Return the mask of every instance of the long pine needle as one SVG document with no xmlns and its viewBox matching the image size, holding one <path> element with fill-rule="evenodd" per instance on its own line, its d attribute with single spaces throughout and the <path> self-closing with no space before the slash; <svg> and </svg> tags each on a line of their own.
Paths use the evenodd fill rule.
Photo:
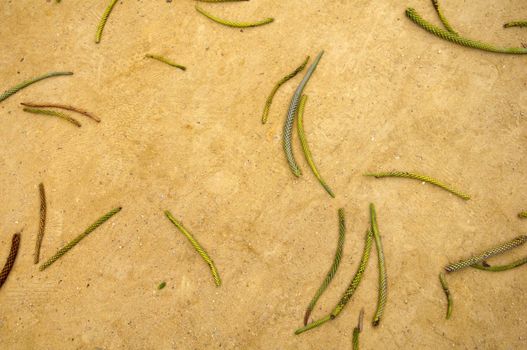
<svg viewBox="0 0 527 350">
<path fill-rule="evenodd" d="M 176 227 L 189 241 L 194 248 L 203 259 L 209 266 L 212 275 L 215 282 L 216 286 L 220 286 L 222 282 L 214 262 L 210 257 L 206 251 L 201 245 L 193 236 L 179 221 L 175 219 L 173 215 L 168 210 L 164 212 L 166 216 Z"/>
</svg>

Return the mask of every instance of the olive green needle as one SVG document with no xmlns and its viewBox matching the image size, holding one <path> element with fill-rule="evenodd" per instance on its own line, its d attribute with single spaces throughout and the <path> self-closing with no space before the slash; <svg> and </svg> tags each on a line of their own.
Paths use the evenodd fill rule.
<svg viewBox="0 0 527 350">
<path fill-rule="evenodd" d="M 443 24 L 446 30 L 455 35 L 459 35 L 458 34 L 453 28 L 448 21 L 444 15 L 440 6 L 438 0 L 432 0 L 432 3 L 437 13 L 439 18 Z"/>
<path fill-rule="evenodd" d="M 213 21 L 226 26 L 238 28 L 246 28 L 259 26 L 267 24 L 273 22 L 275 18 L 268 18 L 254 22 L 237 22 L 223 19 L 213 15 L 207 12 L 196 5 L 195 7 L 197 11 L 206 17 Z"/>
<path fill-rule="evenodd" d="M 86 229 L 83 233 L 79 235 L 59 250 L 58 249 L 57 253 L 50 258 L 39 267 L 39 270 L 42 271 L 51 265 L 65 254 L 75 246 L 83 239 L 113 216 L 120 211 L 121 211 L 122 207 L 119 207 L 112 210 L 101 217 L 95 222 Z"/>
<path fill-rule="evenodd" d="M 319 63 L 324 51 L 321 51 L 317 56 L 314 61 L 308 69 L 304 77 L 295 91 L 290 103 L 287 114 L 286 120 L 284 124 L 283 139 L 283 146 L 288 164 L 291 170 L 296 177 L 299 177 L 302 173 L 296 162 L 292 148 L 292 132 L 294 121 L 302 94 L 305 87 Z"/>
<path fill-rule="evenodd" d="M 384 254 L 380 234 L 378 228 L 375 208 L 373 203 L 370 204 L 371 225 L 371 229 L 373 233 L 374 238 L 378 257 L 379 279 L 379 284 L 378 297 L 377 308 L 372 324 L 374 326 L 378 326 L 381 320 L 384 310 L 387 299 L 387 275 L 386 271 Z"/>
<path fill-rule="evenodd" d="M 331 313 L 332 318 L 337 317 L 352 297 L 360 284 L 365 271 L 369 260 L 374 238 L 373 232 L 369 229 L 366 233 L 365 238 L 365 242 L 363 251 L 359 265 L 356 272 L 346 290 L 343 294 L 340 300 Z"/>
<path fill-rule="evenodd" d="M 165 213 L 166 217 L 172 222 L 181 233 L 183 233 L 198 253 L 209 266 L 216 285 L 217 286 L 221 286 L 221 280 L 219 274 L 215 265 L 213 261 L 205 250 L 200 244 L 192 235 L 189 231 L 187 231 L 183 225 L 178 221 L 174 218 L 170 211 L 166 210 Z"/>
<path fill-rule="evenodd" d="M 307 96 L 303 95 L 300 101 L 297 114 L 297 124 L 299 139 L 300 139 L 304 155 L 313 173 L 319 182 L 326 191 L 331 197 L 336 198 L 333 192 L 323 179 L 318 170 L 315 164 L 305 135 L 303 123 L 303 117 L 305 106 L 307 100 Z"/>
<path fill-rule="evenodd" d="M 444 268 L 446 272 L 452 272 L 460 270 L 471 266 L 479 263 L 493 256 L 498 255 L 522 245 L 527 242 L 527 235 L 520 235 L 512 240 L 501 244 L 490 249 L 484 252 L 453 264 L 448 265 Z"/>
<path fill-rule="evenodd" d="M 356 326 L 353 331 L 352 343 L 353 345 L 353 350 L 359 350 L 359 338 L 360 332 Z"/>
<path fill-rule="evenodd" d="M 95 43 L 100 43 L 103 31 L 109 16 L 112 11 L 118 0 L 111 0 L 110 4 L 108 5 L 103 14 L 97 28 L 96 35 Z"/>
<path fill-rule="evenodd" d="M 406 13 L 407 17 L 415 23 L 427 31 L 443 39 L 463 46 L 495 53 L 516 54 L 527 54 L 527 48 L 505 48 L 493 46 L 493 45 L 470 39 L 454 34 L 446 30 L 444 30 L 428 22 L 419 15 L 415 9 L 411 8 L 407 8 Z"/>
<path fill-rule="evenodd" d="M 267 122 L 270 109 L 273 99 L 276 93 L 281 86 L 289 80 L 296 76 L 300 72 L 304 69 L 309 60 L 310 56 L 307 56 L 303 63 L 295 69 L 295 70 L 284 77 L 275 85 L 266 101 L 264 109 L 262 116 L 262 124 L 265 124 Z"/>
<path fill-rule="evenodd" d="M 518 27 L 527 27 L 527 21 L 510 21 L 512 22 L 505 23 L 503 27 L 505 28 Z"/>
<path fill-rule="evenodd" d="M 527 211 L 523 211 L 519 213 L 518 216 L 520 218 L 527 218 Z"/>
<path fill-rule="evenodd" d="M 359 314 L 359 318 L 357 327 L 354 328 L 353 333 L 352 343 L 353 345 L 353 350 L 359 350 L 359 336 L 362 331 L 363 327 L 364 308 L 362 308 Z"/>
<path fill-rule="evenodd" d="M 308 319 L 318 300 L 330 284 L 336 273 L 340 264 L 345 238 L 345 234 L 346 230 L 345 223 L 344 209 L 340 208 L 338 211 L 339 231 L 337 247 L 332 265 L 321 285 L 315 294 L 308 306 L 305 313 L 304 321 L 304 325 L 307 325 Z"/>
<path fill-rule="evenodd" d="M 314 321 L 303 327 L 296 330 L 294 334 L 298 335 L 312 329 L 317 327 L 331 320 L 331 315 L 327 315 L 321 319 Z"/>
<path fill-rule="evenodd" d="M 47 212 L 47 208 L 45 190 L 43 183 L 39 183 L 40 206 L 40 212 L 39 229 L 35 245 L 34 258 L 34 264 L 39 264 L 41 246 L 43 238 L 45 231 L 46 218 Z"/>
<path fill-rule="evenodd" d="M 7 90 L 0 95 L 0 102 L 1 102 L 16 93 L 20 90 L 32 84 L 37 82 L 51 77 L 62 76 L 73 75 L 73 73 L 71 72 L 51 72 L 26 81 L 24 81 L 18 84 Z"/>
<path fill-rule="evenodd" d="M 452 298 L 451 293 L 448 286 L 445 275 L 442 271 L 439 275 L 440 282 L 447 299 L 447 306 L 446 319 L 449 319 L 451 315 L 453 306 L 453 302 Z"/>
<path fill-rule="evenodd" d="M 184 71 L 186 70 L 186 67 L 182 65 L 176 63 L 162 56 L 150 54 L 146 54 L 145 57 L 148 58 L 154 59 L 167 64 L 173 67 L 179 68 L 180 69 Z"/>
<path fill-rule="evenodd" d="M 465 200 L 469 200 L 470 196 L 459 191 L 454 189 L 451 187 L 445 184 L 440 181 L 428 176 L 415 173 L 396 171 L 391 172 L 369 173 L 363 175 L 367 176 L 371 176 L 376 178 L 391 177 L 395 177 L 408 178 L 426 182 L 441 188 Z"/>
<path fill-rule="evenodd" d="M 471 265 L 471 267 L 481 270 L 492 272 L 498 272 L 510 270 L 523 265 L 527 263 L 527 257 L 523 258 L 515 261 L 509 264 L 503 265 L 486 266 L 481 263 L 476 263 L 478 264 Z"/>
<path fill-rule="evenodd" d="M 51 110 L 40 109 L 34 108 L 29 108 L 25 107 L 27 108 L 23 108 L 23 111 L 35 114 L 43 115 L 52 116 L 65 120 L 78 127 L 81 127 L 81 124 L 75 119 L 63 113 Z"/>
<path fill-rule="evenodd" d="M 330 314 L 319 320 L 313 322 L 295 331 L 295 334 L 299 334 L 317 327 L 328 321 L 336 318 L 351 298 L 358 287 L 361 281 L 369 259 L 373 241 L 373 234 L 370 229 L 366 233 L 365 243 L 362 256 L 358 268 L 349 285 L 339 301 Z"/>
</svg>

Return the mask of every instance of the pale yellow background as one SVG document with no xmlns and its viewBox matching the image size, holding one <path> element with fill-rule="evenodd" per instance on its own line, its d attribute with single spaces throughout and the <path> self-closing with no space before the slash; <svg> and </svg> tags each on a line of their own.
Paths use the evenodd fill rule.
<svg viewBox="0 0 527 350">
<path fill-rule="evenodd" d="M 241 30 L 216 25 L 195 11 L 193 0 L 119 1 L 109 19 L 100 45 L 94 44 L 95 29 L 108 1 L 0 1 L 0 90 L 49 71 L 72 70 L 75 76 L 49 79 L 34 85 L 0 103 L 0 263 L 7 257 L 12 234 L 23 228 L 20 256 L 7 282 L 0 291 L 0 349 L 351 349 L 351 334 L 361 306 L 366 310 L 362 349 L 526 349 L 526 267 L 496 275 L 469 269 L 449 277 L 455 304 L 452 320 L 444 320 L 446 301 L 437 278 L 441 266 L 523 233 L 527 223 L 515 216 L 527 207 L 526 156 L 526 57 L 494 54 L 464 48 L 431 36 L 404 17 L 405 6 L 413 6 L 428 20 L 440 24 L 429 0 L 385 1 L 269 0 L 201 5 L 212 13 L 229 19 L 252 20 L 273 16 L 276 22 L 263 27 Z M 370 327 L 377 296 L 377 265 L 375 252 L 356 295 L 337 319 L 300 337 L 292 333 L 302 322 L 304 310 L 329 267 L 337 244 L 337 207 L 346 209 L 348 231 L 341 268 L 312 314 L 317 319 L 331 310 L 351 279 L 362 252 L 369 202 L 375 202 L 385 249 L 389 282 L 389 299 L 380 328 Z M 275 82 L 299 65 L 307 54 L 313 57 L 323 48 L 326 53 L 305 92 L 309 95 L 305 118 L 306 134 L 321 172 L 338 196 L 331 200 L 311 174 L 295 139 L 296 155 L 305 175 L 297 181 L 287 168 L 281 145 L 282 127 L 289 100 L 301 76 L 281 88 L 271 109 L 270 122 L 263 127 L 259 121 L 265 100 Z M 527 17 L 527 4 L 524 0 L 466 1 L 442 0 L 441 4 L 454 27 L 469 37 L 515 47 L 527 41 L 527 29 L 502 29 L 503 22 Z M 43 273 L 31 262 L 39 215 L 38 182 L 44 182 L 48 197 L 48 223 L 41 254 L 45 259 L 111 208 L 122 205 L 122 211 Z M 100 125 L 80 116 L 83 128 L 76 128 L 63 121 L 22 112 L 20 101 L 71 103 L 99 115 Z M 405 179 L 377 180 L 361 176 L 365 171 L 396 170 L 419 171 L 440 178 L 473 195 L 468 203 L 432 186 Z M 217 289 L 204 262 L 161 212 L 169 208 L 210 252 L 221 274 L 224 285 Z M 188 67 L 186 72 L 143 58 L 146 53 L 162 54 Z M 525 255 L 525 248 L 490 262 L 505 262 Z M 162 280 L 168 283 L 163 291 L 155 289 Z"/>
</svg>

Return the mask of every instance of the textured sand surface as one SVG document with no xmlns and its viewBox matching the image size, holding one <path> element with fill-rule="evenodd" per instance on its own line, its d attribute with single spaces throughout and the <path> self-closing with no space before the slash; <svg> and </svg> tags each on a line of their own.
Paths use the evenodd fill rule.
<svg viewBox="0 0 527 350">
<path fill-rule="evenodd" d="M 526 349 L 527 268 L 494 274 L 468 269 L 448 277 L 455 304 L 452 319 L 445 321 L 446 301 L 437 277 L 442 266 L 524 233 L 527 223 L 515 217 L 520 210 L 527 209 L 526 56 L 507 56 L 468 49 L 435 38 L 404 18 L 405 6 L 413 6 L 428 20 L 440 24 L 429 0 L 386 1 L 252 0 L 248 2 L 200 5 L 216 15 L 245 21 L 276 17 L 271 25 L 243 30 L 220 26 L 197 13 L 191 0 L 121 1 L 113 9 L 99 46 L 94 43 L 96 26 L 109 0 L 82 1 L 2 0 L 0 6 L 0 90 L 49 71 L 70 70 L 76 74 L 42 81 L 0 103 L 0 264 L 7 258 L 12 234 L 23 228 L 20 254 L 10 277 L 0 291 L 0 349 L 349 349 L 360 308 L 365 307 L 365 329 L 361 336 L 362 349 Z M 371 326 L 377 295 L 377 263 L 374 251 L 360 289 L 337 320 L 297 337 L 292 332 L 302 324 L 304 310 L 332 262 L 338 233 L 337 208 L 345 207 L 348 228 L 341 268 L 311 315 L 317 319 L 331 310 L 351 279 L 362 251 L 370 201 L 375 203 L 387 261 L 389 296 L 384 318 L 378 329 Z M 305 91 L 309 96 L 304 119 L 307 136 L 318 167 L 338 198 L 330 199 L 310 173 L 295 136 L 295 153 L 305 176 L 295 180 L 287 166 L 280 142 L 288 102 L 301 77 L 288 82 L 276 95 L 267 126 L 259 123 L 264 103 L 275 82 L 299 65 L 308 53 L 312 58 L 323 48 L 326 53 Z M 510 47 L 527 41 L 527 29 L 502 29 L 502 23 L 527 17 L 525 0 L 469 1 L 444 0 L 440 2 L 452 25 L 466 36 Z M 31 262 L 39 218 L 38 183 L 44 182 L 48 199 L 48 222 L 41 253 L 45 259 L 111 208 L 122 205 L 124 209 L 43 273 Z M 20 101 L 69 103 L 91 111 L 103 120 L 99 125 L 79 115 L 81 129 L 52 118 L 24 113 Z M 438 188 L 405 179 L 363 178 L 364 171 L 413 170 L 437 177 L 472 195 L 468 203 Z M 221 274 L 223 285 L 216 289 L 206 264 L 162 213 L 169 208 L 208 250 Z M 143 57 L 147 53 L 162 54 L 188 67 L 185 72 Z M 526 255 L 525 247 L 490 262 L 507 262 Z M 168 283 L 162 291 L 156 289 L 161 280 Z"/>
</svg>

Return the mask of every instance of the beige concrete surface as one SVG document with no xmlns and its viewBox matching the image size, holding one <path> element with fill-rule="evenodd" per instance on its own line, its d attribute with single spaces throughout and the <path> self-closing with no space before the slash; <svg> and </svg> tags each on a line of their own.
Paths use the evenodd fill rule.
<svg viewBox="0 0 527 350">
<path fill-rule="evenodd" d="M 0 263 L 6 261 L 12 233 L 24 228 L 19 258 L 0 294 L 0 349 L 350 349 L 352 331 L 361 307 L 365 308 L 365 329 L 361 336 L 362 349 L 526 349 L 527 268 L 496 274 L 467 270 L 448 277 L 455 303 L 451 321 L 444 320 L 446 301 L 437 277 L 443 265 L 525 233 L 527 222 L 515 216 L 527 207 L 526 156 L 526 57 L 493 54 L 461 47 L 431 36 L 405 18 L 405 6 L 415 7 L 427 19 L 439 24 L 429 0 L 385 1 L 263 0 L 235 3 L 200 5 L 216 15 L 245 21 L 276 17 L 271 25 L 242 30 L 220 26 L 197 13 L 191 0 L 119 1 L 111 15 L 99 46 L 94 43 L 95 29 L 109 0 L 84 1 L 4 0 L 0 2 L 0 90 L 47 71 L 72 70 L 76 74 L 42 81 L 0 103 Z M 323 296 L 311 316 L 319 318 L 331 310 L 350 281 L 361 255 L 370 202 L 376 203 L 387 263 L 389 296 L 384 319 L 378 329 L 371 326 L 377 296 L 377 261 L 374 252 L 359 291 L 335 321 L 296 337 L 306 307 L 330 265 L 336 245 L 338 207 L 345 208 L 348 228 L 342 264 L 328 291 Z M 288 169 L 281 146 L 282 128 L 289 100 L 301 77 L 296 77 L 277 93 L 267 126 L 259 123 L 264 103 L 275 82 L 299 65 L 307 54 L 313 57 L 323 48 L 326 53 L 305 91 L 309 96 L 305 117 L 306 133 L 319 169 L 338 197 L 332 200 L 311 175 L 295 137 L 295 153 L 305 176 L 296 180 Z M 524 0 L 466 1 L 442 0 L 444 11 L 454 27 L 467 36 L 508 47 L 527 42 L 527 29 L 502 29 L 503 22 L 527 17 L 527 4 Z M 123 210 L 43 273 L 31 262 L 39 218 L 38 183 L 44 182 L 48 197 L 48 222 L 41 255 L 45 259 L 111 208 L 122 205 Z M 100 125 L 80 116 L 81 129 L 51 118 L 24 113 L 19 102 L 62 102 L 85 108 L 102 118 Z M 439 189 L 410 180 L 364 178 L 361 173 L 379 170 L 417 171 L 437 177 L 473 195 L 468 203 Z M 207 266 L 161 212 L 169 208 L 209 251 L 225 284 L 216 289 Z M 143 58 L 146 53 L 162 54 L 188 67 L 186 72 Z M 490 262 L 506 262 L 526 255 L 524 247 Z M 167 288 L 157 291 L 160 281 L 167 281 Z"/>
</svg>

